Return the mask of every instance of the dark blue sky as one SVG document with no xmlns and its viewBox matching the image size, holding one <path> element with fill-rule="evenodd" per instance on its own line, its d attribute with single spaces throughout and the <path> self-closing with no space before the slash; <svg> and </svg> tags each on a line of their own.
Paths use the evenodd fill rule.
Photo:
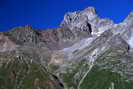
<svg viewBox="0 0 133 89">
<path fill-rule="evenodd" d="M 81 10 L 90 6 L 95 6 L 98 13 L 101 17 L 106 17 L 114 20 L 114 22 L 118 23 L 122 21 L 133 9 L 133 0 L 0 0 L 0 31 L 4 31 L 12 28 L 18 26 L 23 26 L 29 24 L 33 26 L 33 28 L 40 28 L 38 29 L 47 28 L 53 28 L 58 27 L 63 18 L 64 14 L 67 12 L 75 11 L 77 10 Z"/>
</svg>

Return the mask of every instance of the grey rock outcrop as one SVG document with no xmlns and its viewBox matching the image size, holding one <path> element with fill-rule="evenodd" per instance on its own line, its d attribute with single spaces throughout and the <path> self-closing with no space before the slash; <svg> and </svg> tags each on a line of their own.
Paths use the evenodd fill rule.
<svg viewBox="0 0 133 89">
<path fill-rule="evenodd" d="M 96 34 L 98 35 L 100 33 L 104 32 L 104 31 L 109 29 L 112 28 L 113 23 L 114 22 L 108 19 L 100 19 L 100 18 L 96 13 L 96 11 L 94 7 L 90 7 L 82 11 L 72 12 L 68 12 L 70 13 L 65 14 L 64 19 L 61 23 L 60 27 L 61 26 L 62 27 L 66 27 L 72 30 L 72 31 L 76 31 L 74 30 L 79 29 L 77 30 L 82 32 L 86 31 L 84 32 L 89 33 L 92 35 L 92 34 Z"/>
</svg>

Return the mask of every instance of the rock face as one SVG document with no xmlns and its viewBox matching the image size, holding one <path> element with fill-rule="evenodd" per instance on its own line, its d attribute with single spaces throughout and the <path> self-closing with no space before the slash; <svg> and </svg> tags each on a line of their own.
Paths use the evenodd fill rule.
<svg viewBox="0 0 133 89">
<path fill-rule="evenodd" d="M 0 52 L 9 51 L 15 50 L 16 46 L 16 44 L 10 40 L 8 36 L 5 36 L 5 35 L 1 33 L 0 36 Z"/>
<path fill-rule="evenodd" d="M 90 8 L 88 8 L 81 12 L 79 12 L 67 13 L 64 17 L 64 19 L 61 24 L 61 27 L 65 28 L 69 28 L 71 30 L 76 32 L 74 33 L 78 33 L 75 35 L 80 36 L 86 36 L 91 35 L 92 29 L 91 24 L 88 22 L 96 18 L 97 17 L 95 11 L 96 10 L 92 7 Z"/>
<path fill-rule="evenodd" d="M 97 18 L 97 16 L 94 8 L 92 7 L 86 9 L 85 10 L 80 12 L 81 11 L 77 12 L 74 12 L 70 13 L 70 12 L 66 14 L 65 13 L 64 19 L 61 24 L 61 27 L 66 27 L 72 30 L 80 29 L 78 30 L 82 32 L 83 31 L 84 33 L 84 31 L 89 34 L 92 32 L 91 23 L 90 25 L 89 21 L 92 21 Z"/>
<path fill-rule="evenodd" d="M 15 28 L 8 32 L 1 32 L 0 35 L 0 89 L 133 89 L 133 29 L 133 12 L 131 12 L 125 20 L 119 24 L 115 24 L 110 19 L 101 18 L 97 15 L 94 7 L 89 7 L 82 11 L 69 12 L 65 14 L 63 21 L 61 23 L 60 27 L 55 29 L 39 30 L 34 29 L 30 26 L 20 27 Z"/>
</svg>

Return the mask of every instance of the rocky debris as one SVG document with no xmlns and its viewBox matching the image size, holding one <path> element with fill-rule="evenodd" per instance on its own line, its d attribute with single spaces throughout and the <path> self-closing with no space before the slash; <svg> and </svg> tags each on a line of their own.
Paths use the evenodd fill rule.
<svg viewBox="0 0 133 89">
<path fill-rule="evenodd" d="M 0 33 L 0 52 L 11 51 L 15 50 L 17 46 L 12 40 L 10 40 L 8 36 L 6 36 L 2 33 Z"/>
<path fill-rule="evenodd" d="M 39 38 L 41 42 L 41 46 L 45 46 L 44 45 L 50 49 L 53 50 L 57 50 L 70 46 L 76 41 L 77 41 L 78 37 L 77 39 L 74 34 L 73 35 L 72 31 L 66 28 L 59 28 L 57 29 L 53 29 L 40 31 L 37 33 L 41 34 L 39 36 Z"/>
<path fill-rule="evenodd" d="M 113 35 L 113 34 L 110 30 L 106 30 L 108 31 L 103 32 L 100 36 L 95 39 L 90 43 L 83 48 L 81 49 L 79 48 L 78 47 L 76 51 L 71 51 L 73 48 L 72 47 L 68 49 L 62 50 L 60 51 L 62 52 L 57 52 L 60 54 L 56 55 L 56 58 L 58 58 L 58 61 L 59 61 L 61 57 L 61 61 L 62 63 L 58 65 L 58 66 L 54 71 L 54 73 L 60 76 L 66 84 L 66 86 L 70 87 L 74 87 L 74 89 L 76 89 L 80 87 L 80 84 L 81 86 L 83 81 L 84 83 L 84 77 L 85 79 L 93 67 L 98 66 L 100 67 L 98 68 L 103 68 L 109 69 L 111 65 L 112 71 L 114 71 L 120 73 L 120 75 L 125 76 L 127 75 L 125 74 L 120 72 L 120 69 L 123 68 L 123 71 L 127 71 L 122 66 L 126 65 L 124 64 L 123 64 L 118 67 L 112 67 L 115 65 L 119 65 L 119 63 L 127 59 L 122 59 L 124 58 L 128 55 L 129 47 L 129 46 L 125 40 L 123 40 L 121 36 L 117 34 L 118 35 Z M 66 53 L 66 51 L 67 50 L 67 52 L 70 52 L 71 56 L 72 57 L 69 57 L 67 56 L 69 53 Z M 128 60 L 131 61 L 132 61 L 132 58 L 127 57 Z M 70 79 L 65 78 L 67 77 L 70 77 Z M 130 70 L 130 73 L 132 73 L 132 70 Z M 67 57 L 63 57 L 65 54 L 66 56 Z M 104 61 L 102 60 L 105 60 L 105 64 L 104 65 Z M 71 81 L 71 84 L 68 83 Z M 105 58 L 107 57 L 107 59 L 103 59 Z M 62 55 L 62 58 L 61 56 L 59 55 Z M 62 62 L 63 59 L 64 62 Z M 76 78 L 77 76 L 78 78 L 78 79 Z M 133 77 L 128 78 L 129 79 Z M 117 62 L 112 62 L 115 61 Z M 63 53 L 64 51 L 64 55 Z M 129 71 L 128 72 L 129 74 Z"/>
<path fill-rule="evenodd" d="M 51 60 L 49 64 L 54 64 L 59 65 L 64 64 L 65 53 L 64 55 L 63 52 L 54 52 L 51 57 Z"/>
</svg>

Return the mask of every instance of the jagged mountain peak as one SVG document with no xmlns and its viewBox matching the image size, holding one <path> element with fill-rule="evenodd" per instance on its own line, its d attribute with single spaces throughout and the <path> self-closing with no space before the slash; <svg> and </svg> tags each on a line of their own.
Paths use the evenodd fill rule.
<svg viewBox="0 0 133 89">
<path fill-rule="evenodd" d="M 74 27 L 80 28 L 82 24 L 83 25 L 84 23 L 84 25 L 88 23 L 89 20 L 91 20 L 95 19 L 97 15 L 96 14 L 95 8 L 93 7 L 89 7 L 81 11 L 69 12 L 64 15 L 64 20 L 62 21 L 60 26 L 63 27 L 67 27 L 71 29 L 76 28 Z"/>
<path fill-rule="evenodd" d="M 112 25 L 114 25 L 113 21 L 109 19 L 105 18 L 106 19 L 102 18 L 101 18 L 98 16 L 94 7 L 89 7 L 85 9 L 80 11 L 70 12 L 65 14 L 63 21 L 62 21 L 60 26 L 63 28 L 69 28 L 71 30 L 76 30 L 76 29 L 84 31 L 84 30 L 89 31 L 90 31 L 90 33 L 98 36 L 100 34 L 106 30 L 110 29 L 111 27 L 112 29 Z"/>
</svg>

